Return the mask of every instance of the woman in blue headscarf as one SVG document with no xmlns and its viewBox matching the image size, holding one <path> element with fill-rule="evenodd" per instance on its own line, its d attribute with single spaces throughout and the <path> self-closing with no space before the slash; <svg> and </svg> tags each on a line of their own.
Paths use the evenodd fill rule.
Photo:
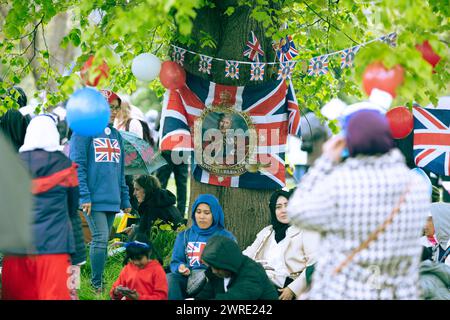
<svg viewBox="0 0 450 320">
<path fill-rule="evenodd" d="M 209 194 L 203 194 L 197 198 L 192 207 L 192 226 L 179 234 L 176 239 L 172 255 L 172 260 L 170 265 L 171 273 L 167 275 L 169 287 L 169 300 L 180 300 L 185 299 L 188 295 L 186 291 L 189 277 L 199 270 L 206 270 L 207 266 L 201 261 L 201 254 L 208 241 L 212 236 L 219 235 L 227 237 L 236 241 L 236 239 L 232 233 L 225 229 L 224 224 L 224 213 L 216 197 Z"/>
</svg>

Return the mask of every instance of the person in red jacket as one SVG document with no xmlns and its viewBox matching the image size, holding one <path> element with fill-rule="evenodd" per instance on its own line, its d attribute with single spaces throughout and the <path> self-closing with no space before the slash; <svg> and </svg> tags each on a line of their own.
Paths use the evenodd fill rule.
<svg viewBox="0 0 450 320">
<path fill-rule="evenodd" d="M 126 250 L 126 258 L 124 263 L 125 267 L 122 270 L 118 278 L 111 288 L 110 295 L 113 300 L 168 300 L 168 286 L 164 270 L 160 263 L 156 260 L 151 260 L 150 257 L 152 250 L 152 246 L 150 242 L 145 241 L 141 236 L 137 238 L 141 241 L 136 240 L 125 244 Z"/>
</svg>

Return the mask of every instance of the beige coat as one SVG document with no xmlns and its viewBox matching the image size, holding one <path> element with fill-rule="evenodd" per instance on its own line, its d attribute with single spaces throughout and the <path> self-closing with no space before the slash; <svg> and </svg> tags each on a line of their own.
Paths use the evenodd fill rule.
<svg viewBox="0 0 450 320">
<path fill-rule="evenodd" d="M 298 298 L 306 288 L 306 279 L 304 271 L 306 267 L 315 263 L 320 240 L 320 235 L 315 232 L 301 230 L 294 226 L 287 228 L 285 241 L 283 243 L 284 261 L 291 278 L 296 279 L 288 286 Z M 256 261 L 261 260 L 265 260 L 271 237 L 275 235 L 272 225 L 266 227 L 257 234 L 256 239 L 253 243 L 242 252 L 244 254 Z M 269 279 L 270 275 L 268 271 Z"/>
</svg>

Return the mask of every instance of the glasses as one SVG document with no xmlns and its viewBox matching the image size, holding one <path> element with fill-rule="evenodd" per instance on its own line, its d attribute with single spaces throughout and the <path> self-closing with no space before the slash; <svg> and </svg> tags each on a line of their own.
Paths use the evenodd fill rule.
<svg viewBox="0 0 450 320">
<path fill-rule="evenodd" d="M 116 111 L 120 110 L 120 106 L 118 105 L 110 105 L 110 107 L 111 109 Z"/>
</svg>

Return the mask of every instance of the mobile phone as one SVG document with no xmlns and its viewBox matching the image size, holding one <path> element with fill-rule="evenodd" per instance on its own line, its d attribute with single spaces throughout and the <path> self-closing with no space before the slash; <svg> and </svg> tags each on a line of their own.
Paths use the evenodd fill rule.
<svg viewBox="0 0 450 320">
<path fill-rule="evenodd" d="M 117 289 L 122 295 L 126 295 L 129 294 L 134 293 L 134 290 L 132 290 L 126 287 L 119 287 L 121 286 L 117 287 Z"/>
</svg>

